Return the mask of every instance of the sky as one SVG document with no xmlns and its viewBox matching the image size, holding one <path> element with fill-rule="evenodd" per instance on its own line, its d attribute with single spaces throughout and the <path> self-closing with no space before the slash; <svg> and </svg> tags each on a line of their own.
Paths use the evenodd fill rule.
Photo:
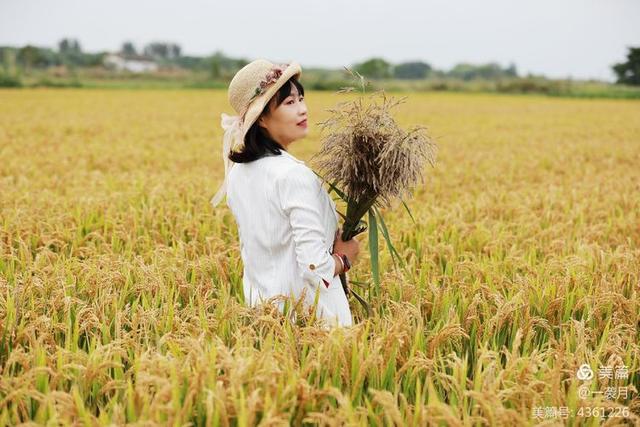
<svg viewBox="0 0 640 427">
<path fill-rule="evenodd" d="M 516 0 L 377 0 L 267 1 L 141 0 L 48 0 L 0 0 L 0 45 L 21 46 L 28 44 L 54 48 L 63 37 L 77 38 L 86 52 L 117 51 L 125 40 L 131 40 L 138 49 L 153 40 L 177 43 L 186 55 L 206 55 L 221 51 L 228 56 L 249 59 L 265 58 L 275 62 L 297 61 L 304 67 L 324 67 L 341 68 L 374 57 L 381 57 L 390 62 L 423 61 L 438 69 L 447 70 L 459 63 L 481 63 L 496 62 L 505 67 L 514 62 L 520 75 L 531 73 L 557 78 L 616 80 L 610 65 L 625 61 L 628 47 L 640 47 L 640 0 L 539 0 L 535 2 Z"/>
</svg>

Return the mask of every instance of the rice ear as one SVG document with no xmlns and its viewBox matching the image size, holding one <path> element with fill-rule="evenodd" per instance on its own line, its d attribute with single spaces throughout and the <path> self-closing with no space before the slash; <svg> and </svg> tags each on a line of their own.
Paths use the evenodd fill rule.
<svg viewBox="0 0 640 427">
<path fill-rule="evenodd" d="M 389 206 L 393 199 L 400 198 L 419 182 L 425 182 L 422 173 L 425 162 L 435 165 L 436 146 L 428 134 L 425 126 L 415 126 L 407 130 L 402 129 L 396 122 L 392 115 L 391 110 L 406 101 L 407 97 L 398 98 L 390 97 L 383 91 L 379 91 L 364 98 L 359 96 L 357 100 L 339 102 L 334 109 L 329 109 L 330 116 L 318 124 L 323 135 L 321 149 L 312 159 L 326 178 L 341 185 L 350 200 L 357 201 L 375 196 L 375 203 L 381 206 Z"/>
<path fill-rule="evenodd" d="M 399 127 L 390 111 L 407 100 L 407 96 L 399 98 L 390 97 L 382 90 L 365 97 L 361 96 L 353 100 L 340 102 L 333 108 L 328 110 L 329 117 L 318 124 L 321 131 L 321 149 L 312 158 L 314 165 L 322 172 L 322 176 L 336 187 L 341 187 L 340 196 L 348 202 L 342 231 L 342 240 L 349 240 L 367 228 L 361 218 L 372 209 L 390 206 L 394 199 L 403 197 L 419 180 L 423 182 L 422 170 L 426 161 L 433 165 L 435 158 L 435 145 L 424 127 L 414 127 L 407 131 Z M 370 316 L 371 310 L 365 300 L 349 288 L 346 275 L 342 272 L 340 279 L 346 295 L 353 295 L 363 306 Z M 359 79 L 364 93 L 368 82 L 360 75 L 344 68 Z M 351 92 L 354 88 L 344 88 L 337 93 Z M 390 242 L 385 233 L 385 239 Z"/>
</svg>

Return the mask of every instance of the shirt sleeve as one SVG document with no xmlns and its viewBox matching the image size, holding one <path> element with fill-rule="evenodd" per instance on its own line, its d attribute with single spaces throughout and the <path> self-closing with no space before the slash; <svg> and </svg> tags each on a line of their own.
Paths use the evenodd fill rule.
<svg viewBox="0 0 640 427">
<path fill-rule="evenodd" d="M 318 286 L 324 284 L 327 288 L 334 276 L 336 261 L 327 248 L 325 233 L 322 217 L 323 208 L 321 200 L 323 189 L 312 170 L 305 166 L 301 167 L 296 166 L 284 173 L 277 179 L 276 184 L 280 205 L 289 219 L 293 234 L 296 256 L 296 262 L 301 269 L 305 280 Z"/>
</svg>

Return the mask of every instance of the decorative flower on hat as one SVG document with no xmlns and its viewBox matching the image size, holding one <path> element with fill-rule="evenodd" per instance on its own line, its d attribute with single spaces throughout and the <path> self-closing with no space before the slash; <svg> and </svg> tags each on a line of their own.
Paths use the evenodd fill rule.
<svg viewBox="0 0 640 427">
<path fill-rule="evenodd" d="M 289 64 L 275 64 L 272 68 L 266 75 L 264 79 L 260 81 L 259 86 L 255 90 L 250 100 L 251 101 L 266 91 L 267 87 L 268 87 L 277 81 L 280 77 Z"/>
</svg>

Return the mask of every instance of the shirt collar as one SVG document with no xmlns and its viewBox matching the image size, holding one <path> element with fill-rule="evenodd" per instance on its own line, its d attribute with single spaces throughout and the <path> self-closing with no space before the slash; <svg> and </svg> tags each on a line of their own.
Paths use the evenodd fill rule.
<svg viewBox="0 0 640 427">
<path fill-rule="evenodd" d="M 284 156 L 289 158 L 299 163 L 304 164 L 305 164 L 305 162 L 299 159 L 298 159 L 285 150 L 280 150 L 280 151 Z"/>
</svg>

